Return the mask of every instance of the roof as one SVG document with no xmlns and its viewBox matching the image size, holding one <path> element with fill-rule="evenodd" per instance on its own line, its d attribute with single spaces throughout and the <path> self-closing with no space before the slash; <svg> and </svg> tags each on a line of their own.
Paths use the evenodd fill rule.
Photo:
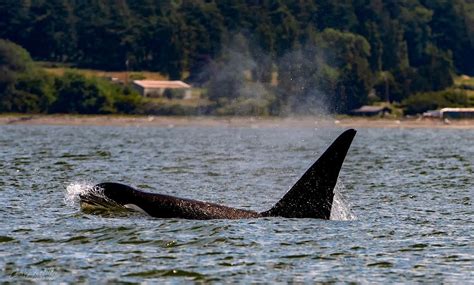
<svg viewBox="0 0 474 285">
<path fill-rule="evenodd" d="M 441 113 L 446 112 L 474 112 L 474 108 L 444 108 L 440 110 Z"/>
<path fill-rule="evenodd" d="M 357 109 L 352 110 L 351 112 L 357 112 L 355 113 L 362 112 L 368 112 L 366 113 L 373 112 L 380 112 L 384 111 L 389 110 L 389 108 L 382 106 L 363 106 Z"/>
<path fill-rule="evenodd" d="M 154 88 L 158 89 L 165 88 L 172 89 L 191 88 L 191 86 L 181 81 L 167 81 L 147 80 L 134 80 L 133 83 L 144 88 L 149 88 L 153 89 Z"/>
</svg>

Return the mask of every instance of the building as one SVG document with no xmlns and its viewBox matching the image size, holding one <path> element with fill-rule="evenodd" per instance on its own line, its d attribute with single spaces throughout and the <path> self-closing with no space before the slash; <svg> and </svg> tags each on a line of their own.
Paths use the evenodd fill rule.
<svg viewBox="0 0 474 285">
<path fill-rule="evenodd" d="M 422 114 L 422 117 L 425 118 L 429 118 L 440 119 L 442 116 L 442 114 L 440 110 L 429 110 L 431 111 L 427 111 Z"/>
<path fill-rule="evenodd" d="M 133 86 L 142 96 L 147 97 L 163 97 L 185 99 L 191 99 L 191 86 L 181 81 L 168 81 L 146 80 L 133 80 Z"/>
<path fill-rule="evenodd" d="M 349 113 L 350 115 L 361 116 L 374 116 L 378 115 L 383 116 L 387 114 L 391 113 L 391 111 L 388 107 L 382 106 L 362 106 L 362 107 L 350 111 Z"/>
<path fill-rule="evenodd" d="M 474 119 L 474 108 L 444 108 L 440 110 L 441 116 L 441 118 L 446 119 L 446 118 L 453 119 Z"/>
</svg>

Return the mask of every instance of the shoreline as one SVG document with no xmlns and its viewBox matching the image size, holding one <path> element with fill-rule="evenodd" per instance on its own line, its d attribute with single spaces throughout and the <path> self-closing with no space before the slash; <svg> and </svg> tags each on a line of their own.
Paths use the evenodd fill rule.
<svg viewBox="0 0 474 285">
<path fill-rule="evenodd" d="M 260 117 L 224 117 L 202 116 L 143 116 L 121 115 L 74 115 L 62 114 L 58 115 L 4 114 L 0 114 L 0 125 L 45 125 L 68 126 L 134 126 L 138 127 L 142 126 L 159 127 L 246 127 L 257 128 L 262 127 L 266 128 L 293 127 L 313 128 L 336 127 L 375 128 L 408 128 L 463 129 L 474 129 L 474 120 L 451 120 L 443 121 L 438 119 L 408 118 L 378 118 L 356 117 Z"/>
</svg>

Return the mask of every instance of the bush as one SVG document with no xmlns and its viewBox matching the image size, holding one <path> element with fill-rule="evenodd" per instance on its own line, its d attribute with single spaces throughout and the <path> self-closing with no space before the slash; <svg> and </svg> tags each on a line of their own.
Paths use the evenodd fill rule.
<svg viewBox="0 0 474 285">
<path fill-rule="evenodd" d="M 15 89 L 13 93 L 15 104 L 15 112 L 34 113 L 47 112 L 51 104 L 55 99 L 54 89 L 52 79 L 44 73 L 39 74 L 26 74 L 19 77 L 15 84 Z"/>
<path fill-rule="evenodd" d="M 99 78 L 89 78 L 77 73 L 70 72 L 58 77 L 53 78 L 40 69 L 25 49 L 9 41 L 0 39 L 0 112 L 38 113 L 43 112 L 91 114 L 117 113 L 135 113 L 140 104 L 142 98 L 137 92 L 128 87 L 124 87 Z"/>
<path fill-rule="evenodd" d="M 139 94 L 127 87 L 120 86 L 99 78 L 88 78 L 79 74 L 69 72 L 60 77 L 56 77 L 55 86 L 57 94 L 57 100 L 52 107 L 52 112 L 61 113 L 100 114 L 117 113 L 134 113 L 140 103 L 141 97 Z"/>
<path fill-rule="evenodd" d="M 90 79 L 88 79 L 84 76 L 76 73 L 67 73 L 62 76 L 55 79 L 55 87 L 57 94 L 57 100 L 52 107 L 52 112 L 59 113 L 74 113 L 87 114 L 106 113 L 110 112 L 111 101 L 100 89 L 97 84 Z"/>
<path fill-rule="evenodd" d="M 425 112 L 429 110 L 433 110 L 442 108 L 447 107 L 465 107 L 469 106 L 469 102 L 468 97 L 466 93 L 461 91 L 447 90 L 447 91 L 420 93 L 411 96 L 404 100 L 401 104 L 404 106 L 405 114 L 411 115 Z"/>
<path fill-rule="evenodd" d="M 143 98 L 138 92 L 127 86 L 117 91 L 113 94 L 114 101 L 114 105 L 116 112 L 121 113 L 130 114 L 139 112 L 139 108 L 140 108 L 142 104 Z"/>
<path fill-rule="evenodd" d="M 38 68 L 31 58 L 28 52 L 20 46 L 8 41 L 0 39 L 0 112 L 19 112 L 36 113 L 48 111 L 49 106 L 54 99 L 54 94 L 50 77 L 46 75 L 43 71 Z"/>
</svg>

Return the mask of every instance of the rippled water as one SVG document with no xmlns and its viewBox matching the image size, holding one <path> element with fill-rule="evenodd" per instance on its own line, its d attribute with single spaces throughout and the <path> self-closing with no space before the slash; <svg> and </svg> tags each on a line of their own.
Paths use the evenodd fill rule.
<svg viewBox="0 0 474 285">
<path fill-rule="evenodd" d="M 104 181 L 118 181 L 147 190 L 260 211 L 267 209 L 278 200 L 339 133 L 342 129 L 278 128 L 263 129 L 214 127 L 204 128 L 4 126 L 0 126 L 0 281 L 120 281 L 129 282 L 152 281 L 178 282 L 182 281 L 259 282 L 313 282 L 317 281 L 370 282 L 404 282 L 411 281 L 465 283 L 474 281 L 474 211 L 472 203 L 474 190 L 474 130 L 410 129 L 360 129 L 342 169 L 338 189 L 351 206 L 355 220 L 341 221 L 271 218 L 262 219 L 197 221 L 174 219 L 156 219 L 139 215 L 123 217 L 89 215 L 80 212 L 78 204 L 70 201 L 66 189 L 79 191 L 85 186 Z"/>
</svg>

